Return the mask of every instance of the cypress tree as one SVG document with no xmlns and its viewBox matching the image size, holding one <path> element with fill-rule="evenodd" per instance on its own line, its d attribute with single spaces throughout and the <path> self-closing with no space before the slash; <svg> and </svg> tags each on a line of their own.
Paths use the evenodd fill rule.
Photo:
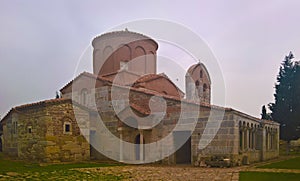
<svg viewBox="0 0 300 181">
<path fill-rule="evenodd" d="M 300 120 L 300 67 L 298 62 L 293 62 L 294 55 L 290 52 L 288 56 L 287 55 L 281 65 L 275 86 L 275 92 L 274 96 L 275 100 L 275 103 L 270 103 L 269 107 L 271 111 L 271 117 L 276 121 L 280 123 L 280 138 L 283 140 L 288 141 L 288 143 L 292 140 L 298 139 L 300 136 L 299 132 Z"/>
</svg>

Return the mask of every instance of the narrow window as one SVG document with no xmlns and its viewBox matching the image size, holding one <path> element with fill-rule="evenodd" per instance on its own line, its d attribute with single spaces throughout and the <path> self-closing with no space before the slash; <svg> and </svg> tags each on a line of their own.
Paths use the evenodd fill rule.
<svg viewBox="0 0 300 181">
<path fill-rule="evenodd" d="M 81 103 L 84 105 L 88 104 L 87 103 L 87 96 L 88 92 L 87 94 L 87 89 L 83 89 L 81 92 Z"/>
<path fill-rule="evenodd" d="M 28 128 L 27 129 L 29 134 L 33 133 L 32 132 L 32 126 L 28 126 Z"/>
<path fill-rule="evenodd" d="M 13 128 L 12 129 L 13 134 L 17 134 L 17 122 L 13 122 L 12 125 Z"/>
<path fill-rule="evenodd" d="M 64 134 L 72 134 L 72 132 L 71 123 L 67 122 L 64 123 L 64 129 L 63 127 L 64 131 Z"/>
<path fill-rule="evenodd" d="M 204 71 L 200 70 L 200 78 L 203 78 L 203 72 Z"/>
<path fill-rule="evenodd" d="M 128 66 L 126 61 L 120 61 L 120 70 L 128 70 Z"/>
<path fill-rule="evenodd" d="M 206 92 L 207 88 L 207 84 L 204 84 L 203 87 L 203 92 Z"/>
<path fill-rule="evenodd" d="M 70 132 L 70 126 L 71 125 L 67 124 L 65 126 L 65 132 Z"/>
</svg>

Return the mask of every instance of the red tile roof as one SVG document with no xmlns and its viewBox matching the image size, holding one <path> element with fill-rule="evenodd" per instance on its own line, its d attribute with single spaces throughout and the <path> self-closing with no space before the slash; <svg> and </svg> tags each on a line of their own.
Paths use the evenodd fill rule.
<svg viewBox="0 0 300 181">
<path fill-rule="evenodd" d="M 192 75 L 196 68 L 199 66 L 204 69 L 204 70 L 208 75 L 208 79 L 210 83 L 211 81 L 211 80 L 207 69 L 204 64 L 199 62 L 200 63 L 195 64 L 190 67 L 189 68 L 186 75 L 188 74 Z"/>
<path fill-rule="evenodd" d="M 177 87 L 176 84 L 175 84 L 170 80 L 166 74 L 162 73 L 158 74 L 148 74 L 143 76 L 136 81 L 135 82 L 132 86 L 135 87 L 139 87 L 136 85 L 140 85 L 139 84 L 151 81 L 155 81 L 154 80 L 162 78 L 167 80 L 181 93 L 184 97 L 184 92 L 180 90 L 181 89 Z"/>
<path fill-rule="evenodd" d="M 80 107 L 89 111 L 94 111 L 78 103 L 71 99 L 61 98 L 57 98 L 59 99 L 52 99 L 40 101 L 32 103 L 30 103 L 18 106 L 11 108 L 9 112 L 2 118 L 1 122 L 7 118 L 10 114 L 14 112 L 21 113 L 26 109 L 28 109 L 38 107 L 42 107 L 55 104 L 65 103 L 69 103 L 73 105 L 80 106 Z"/>
<path fill-rule="evenodd" d="M 77 80 L 78 79 L 83 76 L 84 76 L 94 79 L 101 81 L 107 82 L 111 83 L 112 81 L 110 79 L 103 77 L 98 76 L 87 72 L 83 72 L 80 74 L 68 83 L 63 87 L 59 90 L 62 92 L 63 92 L 63 90 L 72 85 L 73 81 Z"/>
<path fill-rule="evenodd" d="M 146 74 L 148 75 L 144 75 L 135 82 L 134 84 L 143 83 L 141 82 L 146 82 L 161 78 L 161 77 L 168 78 L 164 75 L 166 74 Z"/>
<path fill-rule="evenodd" d="M 45 106 L 51 104 L 61 103 L 64 102 L 68 102 L 72 103 L 72 100 L 70 99 L 60 98 L 58 99 L 53 99 L 40 101 L 38 102 L 30 103 L 18 106 L 11 108 L 9 112 L 2 118 L 1 122 L 7 118 L 11 113 L 16 112 L 20 112 L 25 109 L 34 107 L 39 106 Z"/>
</svg>

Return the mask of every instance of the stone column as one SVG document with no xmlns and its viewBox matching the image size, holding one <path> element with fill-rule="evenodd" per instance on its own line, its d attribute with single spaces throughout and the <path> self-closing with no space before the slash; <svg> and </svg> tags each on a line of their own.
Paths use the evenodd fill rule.
<svg viewBox="0 0 300 181">
<path fill-rule="evenodd" d="M 119 161 L 121 162 L 125 161 L 123 159 L 123 128 L 122 127 L 118 127 L 118 129 L 117 129 L 119 133 L 119 138 L 120 136 L 119 141 Z"/>
<path fill-rule="evenodd" d="M 251 139 L 253 139 L 253 143 L 252 147 L 255 151 L 256 147 L 256 130 L 255 128 L 252 134 L 253 138 Z"/>
<path fill-rule="evenodd" d="M 246 150 L 246 141 L 247 143 L 246 134 L 246 129 L 244 126 L 243 131 L 243 151 Z"/>
<path fill-rule="evenodd" d="M 252 129 L 249 128 L 249 131 L 248 140 L 249 138 L 248 142 L 249 146 L 247 147 L 250 149 L 252 149 Z"/>
<path fill-rule="evenodd" d="M 270 141 L 269 137 L 270 138 L 268 130 L 266 130 L 266 151 L 269 150 L 269 145 Z"/>
<path fill-rule="evenodd" d="M 263 125 L 261 129 L 262 133 L 262 138 L 261 143 L 262 141 L 261 145 L 262 143 L 261 148 L 261 160 L 264 161 L 265 160 L 266 148 L 267 145 L 266 144 L 267 135 L 266 134 L 266 130 L 264 126 Z"/>
<path fill-rule="evenodd" d="M 123 162 L 123 134 L 121 129 L 120 132 L 120 159 L 119 157 L 120 160 L 118 161 Z"/>
<path fill-rule="evenodd" d="M 276 141 L 275 145 L 276 143 L 276 150 L 278 153 L 278 157 L 279 155 L 279 139 L 280 141 L 279 133 L 279 129 L 276 129 L 276 134 L 275 132 L 276 137 L 275 135 Z"/>
<path fill-rule="evenodd" d="M 144 141 L 143 136 L 143 132 L 144 131 L 140 130 L 140 146 L 139 144 L 140 148 L 140 161 L 143 161 L 144 159 L 144 143 L 143 139 Z"/>
</svg>

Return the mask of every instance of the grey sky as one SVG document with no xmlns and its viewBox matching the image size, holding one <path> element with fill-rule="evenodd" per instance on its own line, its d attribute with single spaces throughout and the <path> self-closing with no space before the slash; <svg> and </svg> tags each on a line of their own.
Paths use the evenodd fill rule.
<svg viewBox="0 0 300 181">
<path fill-rule="evenodd" d="M 55 92 L 72 79 L 79 58 L 94 37 L 121 23 L 144 18 L 155 18 L 173 21 L 184 25 L 196 33 L 206 41 L 218 59 L 225 80 L 226 92 L 226 106 L 234 108 L 255 116 L 259 116 L 262 105 L 273 101 L 274 85 L 279 66 L 283 58 L 291 49 L 298 60 L 300 56 L 300 27 L 299 23 L 300 17 L 299 11 L 300 1 L 294 0 L 268 0 L 264 1 L 254 0 L 246 2 L 238 0 L 210 1 L 105 1 L 22 1 L 0 0 L 0 81 L 1 85 L 0 94 L 0 115 L 3 116 L 12 107 L 26 103 L 47 99 L 54 98 Z"/>
</svg>

